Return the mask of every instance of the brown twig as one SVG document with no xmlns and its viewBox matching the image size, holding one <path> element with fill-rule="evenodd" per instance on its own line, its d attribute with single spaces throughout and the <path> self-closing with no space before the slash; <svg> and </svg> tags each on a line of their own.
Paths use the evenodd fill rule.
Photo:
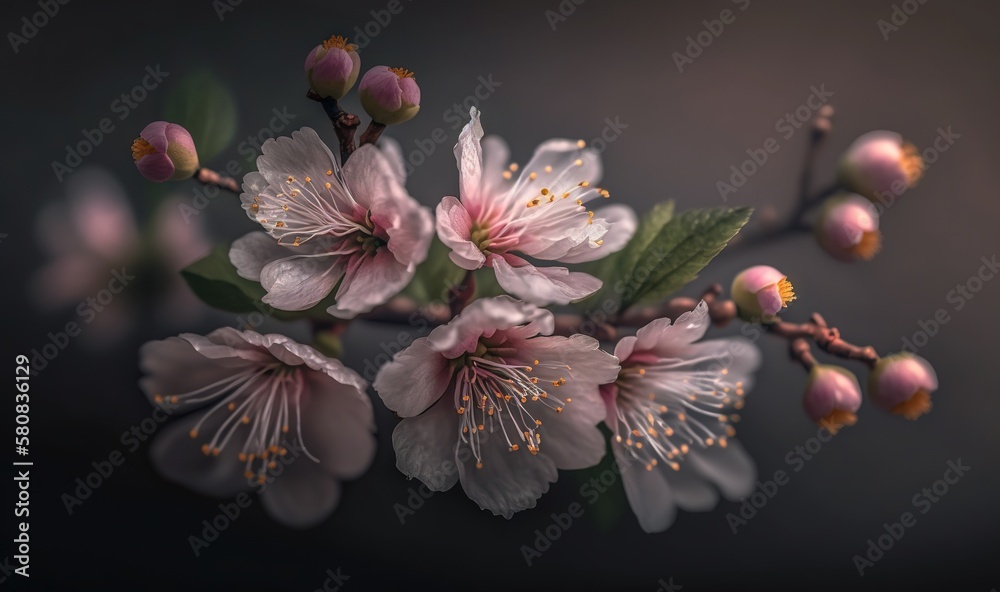
<svg viewBox="0 0 1000 592">
<path fill-rule="evenodd" d="M 241 193 L 241 188 L 239 183 L 236 179 L 222 175 L 215 171 L 204 167 L 198 169 L 195 173 L 194 178 L 202 184 L 214 186 L 224 190 L 229 191 L 238 195 Z"/>
<path fill-rule="evenodd" d="M 881 358 L 872 346 L 859 346 L 850 343 L 841 338 L 839 330 L 833 327 L 829 327 L 821 315 L 814 313 L 810 322 L 797 324 L 780 321 L 762 325 L 768 332 L 789 340 L 805 339 L 813 341 L 822 349 L 828 353 L 841 358 L 861 361 L 872 367 Z"/>
<path fill-rule="evenodd" d="M 320 103 L 332 123 L 340 145 L 341 165 L 345 164 L 349 157 L 355 150 L 354 137 L 360 121 L 358 117 L 343 110 L 335 99 L 331 97 L 322 98 L 314 90 L 309 90 L 306 95 L 309 99 Z"/>
<path fill-rule="evenodd" d="M 364 133 L 360 136 L 359 145 L 376 144 L 381 135 L 386 128 L 385 125 L 372 120 Z"/>
</svg>

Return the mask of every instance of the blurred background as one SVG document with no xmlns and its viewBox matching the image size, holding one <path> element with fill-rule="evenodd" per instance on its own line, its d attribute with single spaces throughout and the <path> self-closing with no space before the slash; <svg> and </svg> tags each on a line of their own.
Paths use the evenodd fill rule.
<svg viewBox="0 0 1000 592">
<path fill-rule="evenodd" d="M 1000 285 L 972 280 L 998 251 L 998 74 L 1000 4 L 986 1 L 660 2 L 558 0 L 465 3 L 362 0 L 348 2 L 229 0 L 71 3 L 19 0 L 4 3 L 2 21 L 10 47 L 3 50 L 4 214 L 0 219 L 0 255 L 5 263 L 3 359 L 59 349 L 31 381 L 31 580 L 38 590 L 61 584 L 89 590 L 201 590 L 220 586 L 256 590 L 332 590 L 339 572 L 342 590 L 449 589 L 808 590 L 908 588 L 988 591 L 999 587 L 1000 439 L 994 424 L 1000 408 L 994 370 Z M 929 166 L 919 186 L 903 195 L 882 218 L 885 248 L 870 264 L 839 264 L 825 255 L 809 235 L 720 256 L 687 291 L 691 296 L 755 263 L 773 264 L 792 278 L 799 297 L 786 318 L 799 322 L 819 310 L 851 340 L 895 352 L 909 338 L 935 366 L 941 385 L 930 414 L 912 423 L 864 405 L 857 424 L 815 450 L 816 428 L 800 410 L 804 373 L 787 361 L 786 343 L 763 336 L 764 363 L 737 434 L 757 463 L 762 482 L 784 469 L 790 480 L 734 534 L 726 518 L 741 505 L 725 501 L 711 513 L 682 514 L 665 534 L 642 533 L 617 482 L 591 506 L 580 486 L 606 468 L 564 473 L 536 508 L 506 521 L 479 510 L 458 488 L 431 496 L 401 524 L 397 511 L 420 485 L 396 471 L 390 438 L 395 420 L 375 396 L 380 449 L 371 472 L 346 486 L 338 511 L 320 527 L 300 533 L 275 524 L 253 503 L 196 558 L 189 544 L 219 512 L 218 504 L 160 479 L 148 461 L 148 441 L 131 448 L 122 435 L 152 416 L 138 388 L 137 348 L 147 340 L 241 324 L 239 316 L 205 310 L 174 280 L 169 272 L 253 227 L 231 195 L 207 199 L 196 182 L 154 186 L 137 174 L 128 150 L 133 139 L 149 121 L 180 118 L 198 99 L 224 105 L 233 116 L 206 123 L 219 146 L 200 146 L 212 168 L 252 171 L 256 142 L 309 125 L 336 142 L 322 108 L 305 98 L 304 57 L 331 33 L 359 42 L 363 68 L 383 64 L 413 69 L 424 93 L 419 117 L 388 132 L 401 143 L 411 169 L 408 190 L 427 206 L 458 190 L 452 148 L 470 106 L 479 105 L 487 132 L 504 135 L 521 163 L 544 138 L 606 138 L 604 187 L 641 212 L 669 197 L 682 208 L 748 204 L 781 217 L 794 207 L 807 130 L 775 127 L 821 87 L 836 110 L 832 132 L 817 159 L 816 187 L 831 182 L 837 157 L 857 135 L 876 129 L 897 130 L 923 151 L 945 132 L 955 140 Z M 361 371 L 402 328 L 356 323 L 347 334 L 347 364 Z M 861 576 L 853 560 L 905 512 L 916 513 L 916 524 Z M 779 150 L 724 201 L 716 185 L 770 137 Z M 575 501 L 585 513 L 529 566 L 521 551 Z M 63 498 L 116 450 L 125 461 L 69 514 Z M 923 514 L 913 499 L 959 461 L 972 468 Z M 136 281 L 99 309 L 89 303 L 123 267 Z M 0 576 L 6 589 L 25 584 L 7 562 Z M 305 327 L 273 324 L 261 328 L 305 338 Z M 178 216 L 178 203 L 203 204 L 188 222 Z M 60 337 L 69 321 L 81 327 L 78 336 Z M 926 329 L 941 308 L 949 321 Z M 2 496 L 11 505 L 15 491 L 8 481 Z M 347 110 L 362 113 L 353 94 Z"/>
</svg>

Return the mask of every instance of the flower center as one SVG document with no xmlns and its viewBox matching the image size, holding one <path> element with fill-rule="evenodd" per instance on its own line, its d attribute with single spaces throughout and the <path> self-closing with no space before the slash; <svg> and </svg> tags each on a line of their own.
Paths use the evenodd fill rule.
<svg viewBox="0 0 1000 592">
<path fill-rule="evenodd" d="M 917 148 L 912 144 L 907 142 L 902 144 L 902 151 L 901 166 L 907 178 L 907 183 L 909 187 L 914 186 L 922 176 L 924 169 L 924 163 Z"/>
<path fill-rule="evenodd" d="M 850 251 L 864 260 L 871 261 L 881 248 L 882 242 L 881 232 L 877 231 L 863 232 L 859 242 L 850 249 Z"/>
<path fill-rule="evenodd" d="M 146 140 L 140 137 L 134 140 L 131 147 L 132 155 L 134 161 L 138 161 L 142 158 L 156 153 L 156 149 Z"/>
<path fill-rule="evenodd" d="M 890 410 L 895 414 L 900 415 L 909 420 L 915 420 L 930 411 L 932 407 L 930 394 L 925 390 L 919 389 L 911 398 L 896 405 Z"/>
<path fill-rule="evenodd" d="M 210 417 L 223 414 L 224 418 L 210 438 L 202 438 L 201 452 L 206 455 L 217 456 L 231 444 L 239 450 L 235 457 L 246 465 L 244 477 L 263 483 L 269 469 L 275 469 L 274 455 L 283 456 L 287 454 L 286 440 L 294 412 L 295 431 L 306 455 L 318 462 L 304 447 L 301 434 L 300 400 L 304 391 L 304 378 L 298 369 L 277 362 L 253 367 L 196 390 L 180 394 L 153 397 L 156 403 L 187 404 L 195 405 L 215 401 L 214 405 L 188 434 L 193 439 L 199 439 L 201 428 Z M 242 443 L 233 442 L 238 432 Z"/>
<path fill-rule="evenodd" d="M 480 436 L 484 430 L 496 437 L 499 433 L 506 441 L 509 452 L 518 452 L 523 445 L 533 456 L 539 452 L 541 439 L 542 414 L 553 411 L 559 414 L 572 399 L 567 397 L 564 401 L 546 391 L 547 386 L 557 389 L 567 384 L 566 374 L 572 379 L 572 370 L 568 365 L 535 360 L 530 364 L 508 361 L 502 356 L 514 354 L 511 348 L 493 347 L 480 343 L 475 352 L 465 357 L 456 379 L 454 407 L 460 419 L 462 442 L 468 444 L 477 461 L 476 468 L 483 468 Z M 554 380 L 542 383 L 546 388 L 540 387 L 540 379 L 531 375 L 541 371 L 550 376 L 561 375 Z"/>
<path fill-rule="evenodd" d="M 840 409 L 834 409 L 831 413 L 826 416 L 819 422 L 821 426 L 827 430 L 831 435 L 835 435 L 840 429 L 846 426 L 853 426 L 857 421 L 857 417 L 855 413 Z"/>
<path fill-rule="evenodd" d="M 389 70 L 395 74 L 400 78 L 414 78 L 414 73 L 404 68 L 389 68 Z"/>
<path fill-rule="evenodd" d="M 349 51 L 357 51 L 357 45 L 348 42 L 347 37 L 336 35 L 322 42 L 323 47 L 328 50 L 333 48 L 342 49 Z"/>
<path fill-rule="evenodd" d="M 787 277 L 783 277 L 778 283 L 777 286 L 780 298 L 782 303 L 782 307 L 787 307 L 788 303 L 796 299 L 795 294 L 793 290 L 793 286 Z"/>
<path fill-rule="evenodd" d="M 726 447 L 735 430 L 728 423 L 738 421 L 738 415 L 725 415 L 727 407 L 742 408 L 744 392 L 742 381 L 732 382 L 727 378 L 728 369 L 714 370 L 697 370 L 692 367 L 704 360 L 656 359 L 647 364 L 633 364 L 622 369 L 618 381 L 616 441 L 628 449 L 632 458 L 650 471 L 662 461 L 675 470 L 680 470 L 679 460 L 688 453 L 693 445 L 703 447 L 716 445 Z"/>
</svg>

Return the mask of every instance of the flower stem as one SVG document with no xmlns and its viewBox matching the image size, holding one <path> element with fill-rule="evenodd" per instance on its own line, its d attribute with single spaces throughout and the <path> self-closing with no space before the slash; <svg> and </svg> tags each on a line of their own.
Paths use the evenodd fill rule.
<svg viewBox="0 0 1000 592">
<path fill-rule="evenodd" d="M 241 188 L 239 183 L 236 179 L 222 175 L 214 170 L 202 167 L 195 172 L 194 178 L 202 184 L 214 186 L 224 190 L 229 191 L 238 195 L 241 193 Z"/>
<path fill-rule="evenodd" d="M 361 136 L 359 140 L 359 145 L 376 144 L 381 135 L 386 128 L 384 124 L 372 120 L 366 130 Z"/>
<path fill-rule="evenodd" d="M 315 91 L 309 90 L 306 95 L 309 99 L 320 103 L 332 124 L 339 141 L 340 149 L 341 165 L 343 166 L 355 149 L 354 137 L 360 122 L 358 117 L 343 110 L 335 98 L 330 97 L 322 98 Z"/>
<path fill-rule="evenodd" d="M 842 339 L 838 328 L 830 327 L 819 313 L 814 313 L 810 321 L 806 323 L 797 324 L 780 321 L 763 325 L 764 329 L 774 335 L 793 341 L 803 339 L 814 341 L 820 348 L 832 355 L 845 359 L 861 361 L 872 368 L 880 358 L 874 347 L 854 345 Z"/>
</svg>

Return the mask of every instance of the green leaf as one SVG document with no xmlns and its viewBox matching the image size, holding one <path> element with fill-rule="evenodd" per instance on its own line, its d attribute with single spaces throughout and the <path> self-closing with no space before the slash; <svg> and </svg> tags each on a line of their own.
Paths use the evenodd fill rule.
<svg viewBox="0 0 1000 592">
<path fill-rule="evenodd" d="M 466 271 L 453 263 L 448 254 L 451 250 L 436 237 L 432 241 L 426 260 L 417 269 L 414 276 L 404 293 L 422 304 L 446 299 L 448 289 L 462 282 Z"/>
<path fill-rule="evenodd" d="M 258 309 L 255 304 L 267 293 L 260 284 L 243 278 L 238 275 L 228 256 L 229 245 L 219 245 L 207 256 L 191 264 L 181 271 L 182 276 L 196 295 L 204 302 L 212 307 L 231 312 L 250 312 Z"/>
<path fill-rule="evenodd" d="M 672 219 L 674 211 L 674 202 L 670 200 L 656 205 L 653 209 L 642 218 L 636 231 L 629 243 L 621 250 L 597 261 L 587 268 L 587 272 L 606 281 L 596 297 L 592 297 L 585 302 L 603 302 L 609 298 L 614 297 L 614 287 L 619 279 L 630 277 L 637 266 L 644 253 L 664 225 Z"/>
<path fill-rule="evenodd" d="M 315 306 L 305 311 L 281 311 L 261 301 L 266 292 L 259 283 L 240 277 L 229 259 L 229 245 L 219 245 L 207 256 L 193 263 L 181 271 L 182 276 L 196 295 L 208 305 L 221 310 L 238 313 L 258 311 L 267 316 L 286 321 L 309 319 L 331 321 L 335 319 L 325 310 L 335 302 L 334 296 L 336 288 L 325 298 Z"/>
<path fill-rule="evenodd" d="M 617 302 L 621 311 L 636 303 L 664 298 L 697 278 L 698 273 L 717 255 L 748 220 L 752 211 L 748 208 L 716 208 L 687 211 L 674 218 L 674 203 L 669 201 L 657 205 L 641 221 L 633 238 L 624 249 L 592 265 L 587 271 L 604 281 L 604 286 L 596 295 L 586 300 L 585 304 L 592 307 L 602 307 L 610 300 Z"/>
<path fill-rule="evenodd" d="M 200 162 L 207 162 L 219 154 L 233 140 L 237 127 L 237 107 L 235 99 L 227 87 L 219 81 L 217 76 L 208 70 L 203 69 L 194 71 L 182 80 L 167 97 L 164 112 L 166 120 L 184 126 L 191 134 L 196 146 Z"/>
<path fill-rule="evenodd" d="M 625 281 L 623 291 L 623 308 L 638 302 L 662 299 L 693 281 L 709 262 L 718 254 L 749 220 L 753 209 L 747 207 L 735 208 L 718 207 L 714 208 L 688 211 L 664 224 L 645 250 L 640 262 Z"/>
</svg>

